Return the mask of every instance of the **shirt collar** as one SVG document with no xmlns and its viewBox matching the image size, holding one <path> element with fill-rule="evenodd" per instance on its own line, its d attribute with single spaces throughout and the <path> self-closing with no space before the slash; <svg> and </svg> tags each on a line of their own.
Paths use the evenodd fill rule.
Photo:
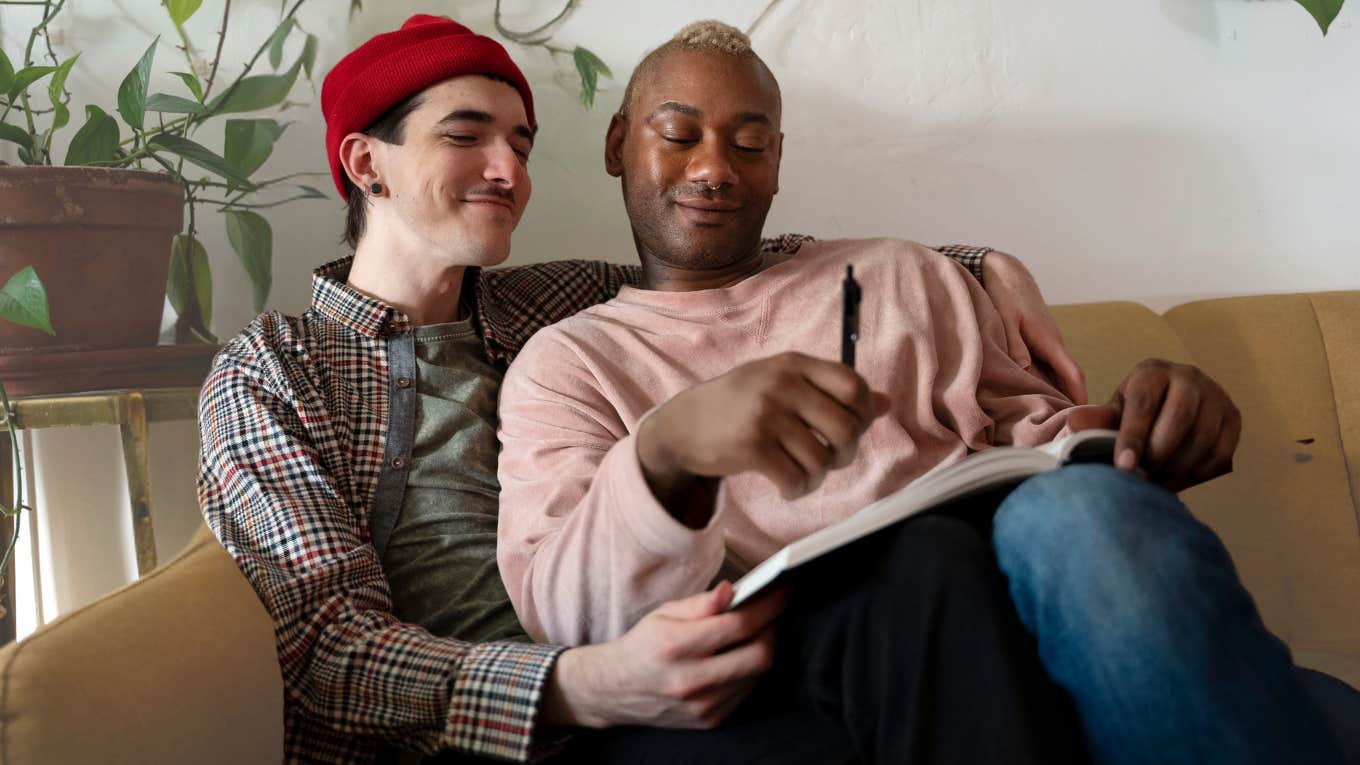
<svg viewBox="0 0 1360 765">
<path fill-rule="evenodd" d="M 399 333 L 410 326 L 410 320 L 405 314 L 393 307 L 359 292 L 348 285 L 347 280 L 354 259 L 352 255 L 322 265 L 313 272 L 312 289 L 312 306 L 314 310 L 363 335 L 372 338 L 379 338 L 385 333 Z"/>
<path fill-rule="evenodd" d="M 377 338 L 387 334 L 399 334 L 412 326 L 410 319 L 401 311 L 374 298 L 364 295 L 348 285 L 347 281 L 354 259 L 352 255 L 325 264 L 314 270 L 312 285 L 312 306 L 314 310 L 367 337 Z M 480 306 L 477 297 L 480 268 L 468 267 L 464 275 L 462 294 L 463 301 L 476 315 Z M 480 317 L 474 316 L 474 323 L 479 324 Z"/>
</svg>

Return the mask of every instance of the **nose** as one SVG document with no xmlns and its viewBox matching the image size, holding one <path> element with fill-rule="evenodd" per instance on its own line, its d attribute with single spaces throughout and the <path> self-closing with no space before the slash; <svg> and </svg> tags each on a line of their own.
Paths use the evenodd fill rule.
<svg viewBox="0 0 1360 765">
<path fill-rule="evenodd" d="M 507 141 L 497 141 L 488 145 L 486 152 L 486 162 L 483 174 L 484 179 L 503 188 L 513 188 L 523 183 L 526 173 L 524 165 L 512 146 Z"/>
<path fill-rule="evenodd" d="M 704 184 L 713 189 L 726 185 L 734 185 L 739 180 L 731 161 L 728 147 L 724 141 L 706 137 L 695 148 L 691 154 L 687 169 L 687 180 L 696 184 Z"/>
</svg>

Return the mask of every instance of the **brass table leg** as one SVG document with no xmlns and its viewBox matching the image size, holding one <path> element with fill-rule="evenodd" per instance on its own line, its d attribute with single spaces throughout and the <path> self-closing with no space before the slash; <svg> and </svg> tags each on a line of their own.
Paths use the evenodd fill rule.
<svg viewBox="0 0 1360 765">
<path fill-rule="evenodd" d="M 122 396 L 123 415 L 120 426 L 124 459 L 131 505 L 135 549 L 139 576 L 143 576 L 156 567 L 157 560 L 152 519 L 150 509 L 149 476 L 147 449 L 148 430 L 145 399 L 141 392 L 133 391 Z"/>
</svg>

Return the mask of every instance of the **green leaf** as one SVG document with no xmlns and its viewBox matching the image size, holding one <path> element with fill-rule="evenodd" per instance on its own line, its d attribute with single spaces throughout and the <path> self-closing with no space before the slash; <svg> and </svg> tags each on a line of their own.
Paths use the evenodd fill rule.
<svg viewBox="0 0 1360 765">
<path fill-rule="evenodd" d="M 74 64 L 81 54 L 77 54 L 59 64 L 49 84 L 48 91 L 50 101 L 55 105 L 59 103 L 65 93 L 65 83 Z"/>
<path fill-rule="evenodd" d="M 289 16 L 280 23 L 271 36 L 269 44 L 268 58 L 271 66 L 275 71 L 281 66 L 284 45 L 289 34 L 296 22 L 293 17 Z"/>
<path fill-rule="evenodd" d="M 192 294 L 196 300 L 204 327 L 210 326 L 212 311 L 212 278 L 205 248 L 197 239 L 181 234 L 174 238 L 167 285 L 167 296 L 177 314 L 184 315 L 190 304 Z"/>
<path fill-rule="evenodd" d="M 32 137 L 28 132 L 16 126 L 5 123 L 0 123 L 0 140 L 7 141 L 17 144 L 23 149 L 31 152 L 33 144 Z"/>
<path fill-rule="evenodd" d="M 160 93 L 148 97 L 145 107 L 147 111 L 181 114 L 194 114 L 202 112 L 204 108 L 202 104 L 196 101 L 176 96 Z"/>
<path fill-rule="evenodd" d="M 254 287 L 255 312 L 263 311 L 271 287 L 272 275 L 272 228 L 264 217 L 252 211 L 238 210 L 227 210 L 225 223 L 228 239 L 241 261 Z"/>
<path fill-rule="evenodd" d="M 599 75 L 613 76 L 607 65 L 592 52 L 585 48 L 577 46 L 573 52 L 573 59 L 581 81 L 580 97 L 583 104 L 589 107 L 593 106 L 594 97 L 597 89 Z"/>
<path fill-rule="evenodd" d="M 118 105 L 117 110 L 127 124 L 138 130 L 143 129 L 152 63 L 159 36 L 156 37 L 136 65 L 126 76 L 119 87 L 117 99 Z"/>
<path fill-rule="evenodd" d="M 203 92 L 201 84 L 198 78 L 195 74 L 187 72 L 173 72 L 171 73 L 181 79 L 189 90 L 201 104 L 203 101 Z"/>
<path fill-rule="evenodd" d="M 1297 0 L 1300 4 L 1313 16 L 1325 36 L 1329 30 L 1330 26 L 1341 10 L 1345 0 Z"/>
<path fill-rule="evenodd" d="M 0 93 L 8 93 L 13 83 L 15 73 L 11 62 L 1 49 L 0 52 Z"/>
<path fill-rule="evenodd" d="M 323 192 L 311 186 L 303 185 L 298 185 L 297 187 L 302 194 L 301 198 L 311 198 L 328 199 L 329 197 Z"/>
<path fill-rule="evenodd" d="M 208 106 L 210 112 L 214 114 L 236 113 L 254 111 L 271 107 L 283 101 L 294 85 L 302 63 L 300 59 L 285 74 L 251 76 L 239 80 L 212 101 Z"/>
<path fill-rule="evenodd" d="M 238 173 L 220 156 L 200 144 L 180 136 L 159 132 L 148 139 L 148 143 L 177 155 L 199 167 L 214 173 L 235 184 L 243 187 L 254 188 L 250 181 Z"/>
<path fill-rule="evenodd" d="M 116 159 L 120 140 L 120 133 L 117 121 L 97 106 L 86 105 L 86 121 L 72 139 L 64 164 L 69 165 L 78 165 L 110 162 Z"/>
<path fill-rule="evenodd" d="M 248 178 L 268 159 L 277 140 L 287 127 L 271 119 L 234 119 L 226 121 L 224 153 L 225 160 L 240 176 Z"/>
<path fill-rule="evenodd" d="M 179 26 L 192 17 L 202 4 L 203 0 L 164 0 L 163 3 L 169 12 L 170 18 L 175 25 Z"/>
<path fill-rule="evenodd" d="M 50 321 L 46 291 L 33 267 L 29 266 L 16 273 L 0 290 L 0 319 L 43 331 L 50 335 L 55 334 Z"/>
<path fill-rule="evenodd" d="M 311 81 L 317 53 L 318 43 L 318 38 L 313 34 L 308 34 L 305 42 L 303 51 L 300 58 L 307 79 Z"/>
<path fill-rule="evenodd" d="M 349 17 L 351 20 L 356 12 L 362 12 L 362 0 L 351 0 L 349 12 Z"/>
<path fill-rule="evenodd" d="M 20 70 L 14 75 L 13 80 L 7 92 L 7 98 L 12 101 L 26 91 L 28 87 L 42 78 L 56 71 L 56 67 L 46 66 L 33 66 Z"/>
</svg>

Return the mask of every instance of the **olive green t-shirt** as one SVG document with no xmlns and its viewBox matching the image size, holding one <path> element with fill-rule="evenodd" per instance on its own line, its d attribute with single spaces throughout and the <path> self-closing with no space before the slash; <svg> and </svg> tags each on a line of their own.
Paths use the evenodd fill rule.
<svg viewBox="0 0 1360 765">
<path fill-rule="evenodd" d="M 482 342 L 470 320 L 414 328 L 418 403 L 408 479 L 400 512 L 382 560 L 390 583 L 396 617 L 422 626 L 437 635 L 477 642 L 497 640 L 528 640 L 511 606 L 496 564 L 498 498 L 500 488 L 497 478 L 497 399 L 503 375 L 484 358 Z"/>
</svg>

